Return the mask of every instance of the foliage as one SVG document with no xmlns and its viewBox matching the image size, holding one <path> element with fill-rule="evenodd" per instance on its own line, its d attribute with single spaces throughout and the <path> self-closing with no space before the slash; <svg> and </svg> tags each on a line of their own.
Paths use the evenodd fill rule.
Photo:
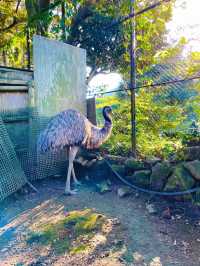
<svg viewBox="0 0 200 266">
<path fill-rule="evenodd" d="M 68 1 L 64 0 L 56 0 L 52 1 L 48 0 L 26 0 L 25 2 L 19 1 L 18 11 L 16 13 L 16 1 L 8 1 L 2 0 L 0 12 L 4 14 L 0 22 L 0 29 L 4 29 L 3 34 L 3 41 L 1 47 L 6 51 L 9 49 L 8 44 L 12 44 L 11 53 L 14 46 L 12 39 L 15 38 L 15 44 L 17 41 L 19 46 L 24 48 L 24 41 L 26 38 L 26 28 L 28 24 L 31 36 L 35 33 L 58 39 L 63 39 L 62 33 L 64 25 L 68 36 L 66 41 L 75 45 L 86 48 L 88 57 L 88 64 L 91 68 L 90 79 L 100 72 L 117 70 L 127 78 L 129 71 L 129 51 L 130 29 L 130 20 L 125 23 L 123 27 L 119 23 L 115 26 L 106 28 L 122 16 L 129 14 L 130 10 L 130 1 L 86 0 L 72 0 Z M 137 64 L 139 73 L 152 63 L 153 56 L 157 50 L 163 47 L 164 43 L 164 36 L 166 32 L 165 24 L 171 17 L 173 4 L 169 3 L 161 6 L 142 15 L 137 18 L 136 28 L 138 47 L 137 52 L 138 60 Z M 149 5 L 149 1 L 143 0 L 137 3 L 136 11 Z M 19 57 L 23 57 L 23 61 L 20 60 L 21 65 L 26 65 L 26 49 L 21 49 Z M 18 66 L 18 58 L 16 61 L 12 60 L 8 60 L 7 65 L 14 66 Z M 20 32 L 23 42 L 20 38 L 16 39 L 14 36 Z M 61 6 L 64 2 L 65 13 L 63 16 Z"/>
<path fill-rule="evenodd" d="M 69 43 L 74 45 L 78 45 L 83 48 L 87 50 L 87 63 L 91 70 L 91 77 L 89 80 L 95 75 L 102 72 L 111 71 L 116 71 L 118 64 L 123 57 L 125 50 L 123 46 L 123 37 L 121 24 L 115 27 L 107 28 L 112 23 L 114 18 L 109 16 L 105 16 L 100 14 L 96 11 L 92 11 L 92 16 L 87 17 L 87 20 L 85 20 L 71 28 L 68 39 Z"/>
<path fill-rule="evenodd" d="M 115 24 L 115 26 L 110 27 L 117 19 L 130 13 L 130 1 L 112 1 L 103 0 L 99 1 L 83 1 L 83 4 L 78 7 L 71 21 L 71 28 L 69 32 L 68 41 L 81 47 L 86 48 L 88 57 L 88 64 L 91 69 L 89 79 L 89 82 L 93 76 L 104 71 L 111 71 L 116 70 L 122 74 L 125 79 L 129 78 L 130 66 L 130 20 L 126 21 L 123 25 Z M 173 0 L 172 3 L 165 4 L 161 6 L 156 10 L 152 10 L 136 18 L 136 32 L 138 49 L 136 50 L 137 58 L 137 69 L 138 73 L 143 73 L 153 62 L 153 57 L 157 51 L 165 46 L 164 37 L 166 33 L 166 22 L 170 20 L 172 13 Z M 149 1 L 144 0 L 137 3 L 136 10 L 137 11 L 149 5 Z"/>
<path fill-rule="evenodd" d="M 200 83 L 198 78 L 194 80 L 160 86 L 149 87 L 137 90 L 136 95 L 136 113 L 137 147 L 139 155 L 142 157 L 156 156 L 165 158 L 177 151 L 184 145 L 199 145 L 200 141 L 200 111 L 199 107 L 200 95 Z M 139 77 L 139 86 L 155 83 L 160 83 L 173 80 L 183 79 L 189 77 L 187 75 L 198 76 L 199 72 L 199 53 L 195 52 L 190 54 L 182 60 L 181 64 L 170 64 L 175 61 L 183 51 L 185 40 L 181 40 L 175 47 L 168 48 L 164 51 L 160 52 L 160 58 L 157 53 L 155 60 L 159 63 L 154 65 L 145 73 Z M 108 142 L 104 147 L 113 153 L 122 154 L 129 154 L 131 149 L 131 128 L 130 105 L 130 98 L 124 95 L 98 98 L 97 105 L 99 109 L 104 105 L 112 105 L 114 110 L 114 127 L 112 136 Z M 100 110 L 97 110 L 97 117 L 100 117 Z"/>
<path fill-rule="evenodd" d="M 126 21 L 123 25 L 117 24 L 111 27 L 118 19 L 130 13 L 130 0 L 53 0 L 39 0 L 11 1 L 2 0 L 0 7 L 0 26 L 1 38 L 0 42 L 1 64 L 18 67 L 25 67 L 27 63 L 27 29 L 32 37 L 35 33 L 57 39 L 87 49 L 87 61 L 90 71 L 87 82 L 89 82 L 97 73 L 115 71 L 121 74 L 124 82 L 119 86 L 128 88 L 130 68 L 130 20 Z M 199 100 L 200 86 L 199 79 L 194 81 L 171 84 L 161 87 L 137 90 L 136 97 L 137 111 L 136 116 L 137 124 L 137 148 L 141 157 L 154 156 L 166 157 L 181 147 L 182 144 L 199 141 L 199 134 L 195 135 L 187 130 L 192 127 L 192 122 L 198 123 L 200 116 Z M 166 23 L 171 19 L 174 0 L 169 2 L 136 17 L 136 39 L 137 43 L 136 52 L 136 70 L 139 81 L 137 85 L 144 85 L 171 80 L 183 79 L 189 76 L 196 76 L 200 74 L 200 52 L 191 52 L 187 57 L 183 57 L 183 53 L 187 40 L 183 38 L 174 46 L 166 44 Z M 112 136 L 104 147 L 113 153 L 126 154 L 130 153 L 131 140 L 130 103 L 127 94 L 120 92 L 97 100 L 98 123 L 102 124 L 100 109 L 103 105 L 112 104 L 114 111 L 114 127 Z M 135 8 L 136 12 L 150 5 L 153 1 L 144 0 L 135 2 Z M 63 33 L 66 29 L 66 41 Z M 181 64 L 176 63 L 181 59 Z M 65 7 L 65 13 L 61 7 Z"/>
<path fill-rule="evenodd" d="M 81 211 L 74 211 L 70 212 L 68 216 L 62 219 L 61 219 L 54 223 L 49 223 L 44 225 L 40 230 L 32 232 L 27 239 L 27 244 L 37 243 L 41 245 L 50 245 L 53 250 L 58 254 L 68 252 L 75 253 L 79 253 L 84 251 L 88 249 L 88 241 L 95 235 L 96 231 L 100 230 L 102 225 L 104 221 L 104 217 L 100 214 L 96 213 L 89 209 L 86 209 Z M 87 243 L 84 242 L 87 240 Z"/>
<path fill-rule="evenodd" d="M 165 158 L 180 148 L 181 144 L 180 138 L 174 134 L 185 118 L 183 110 L 180 105 L 167 105 L 155 104 L 155 95 L 160 91 L 148 91 L 141 89 L 137 94 L 136 100 L 137 102 L 137 111 L 136 115 L 137 127 L 137 146 L 138 152 L 141 157 L 146 157 L 157 156 Z M 104 98 L 98 99 L 97 103 L 97 107 L 100 108 L 104 105 L 108 104 L 113 105 L 114 112 L 113 119 L 113 132 L 111 137 L 108 142 L 104 146 L 104 148 L 115 154 L 126 155 L 130 153 L 131 147 L 131 128 L 130 105 L 129 98 L 124 98 L 123 100 L 113 96 L 109 96 Z"/>
<path fill-rule="evenodd" d="M 4 65 L 9 65 L 18 66 L 23 65 L 26 60 L 26 42 L 24 26 L 23 26 L 26 19 L 26 14 L 25 9 L 18 5 L 15 0 L 8 1 L 2 0 L 0 6 L 0 31 L 1 35 L 0 42 L 0 52 L 1 56 L 0 63 Z"/>
</svg>

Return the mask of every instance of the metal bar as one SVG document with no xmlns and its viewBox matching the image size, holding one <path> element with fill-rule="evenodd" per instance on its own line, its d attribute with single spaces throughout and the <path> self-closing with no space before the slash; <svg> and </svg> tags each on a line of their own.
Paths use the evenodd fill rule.
<svg viewBox="0 0 200 266">
<path fill-rule="evenodd" d="M 131 21 L 131 26 L 130 45 L 130 68 L 131 66 L 130 73 L 130 80 L 131 100 L 131 134 L 132 150 L 132 154 L 135 158 L 136 156 L 136 108 L 135 99 L 136 79 L 136 70 L 135 51 L 135 17 L 133 17 Z M 131 0 L 131 4 L 130 11 L 131 14 L 134 13 L 134 0 Z"/>
<path fill-rule="evenodd" d="M 153 87 L 162 86 L 166 86 L 170 84 L 174 84 L 184 82 L 190 81 L 198 79 L 200 79 L 200 76 L 195 76 L 197 77 L 193 77 L 184 79 L 176 80 L 168 81 L 160 83 L 156 83 L 148 85 L 143 85 L 134 87 L 137 89 L 144 88 Z M 130 89 L 116 89 L 118 90 L 113 90 L 105 92 L 100 92 L 93 95 L 102 95 L 116 92 L 123 91 L 130 91 Z"/>
<path fill-rule="evenodd" d="M 127 16 L 123 17 L 116 22 L 116 24 L 120 23 L 124 23 L 125 21 L 135 17 L 136 16 L 140 15 L 147 12 L 148 11 L 153 9 L 163 4 L 164 3 L 172 1 L 170 0 L 164 0 L 157 2 L 137 12 L 134 12 L 134 11 Z"/>
<path fill-rule="evenodd" d="M 0 65 L 0 71 L 3 69 L 14 70 L 28 72 L 33 72 L 33 70 L 29 69 L 18 68 L 5 66 Z"/>
<path fill-rule="evenodd" d="M 5 90 L 7 89 L 3 90 L 0 89 L 0 94 L 3 94 L 8 93 L 6 94 L 11 93 L 19 93 L 17 94 L 24 93 L 28 93 L 28 90 L 26 89 L 16 90 L 10 89 L 12 90 Z"/>
<path fill-rule="evenodd" d="M 142 14 L 159 6 L 163 4 L 164 3 L 170 2 L 172 0 L 164 0 L 157 2 L 137 12 L 134 12 L 134 11 L 128 15 L 120 18 L 116 20 L 114 20 L 111 24 L 106 27 L 106 29 L 110 29 L 108 28 L 115 26 L 119 24 L 121 24 L 130 19 Z"/>
<path fill-rule="evenodd" d="M 31 67 L 31 62 L 30 47 L 30 33 L 28 25 L 27 24 L 26 31 L 26 36 L 27 50 L 27 68 L 30 69 Z"/>
<path fill-rule="evenodd" d="M 65 23 L 65 19 L 66 15 L 64 14 L 66 13 L 65 10 L 66 12 L 65 7 L 65 3 L 64 0 L 61 4 L 61 8 L 62 20 L 62 26 L 61 24 L 62 30 L 62 41 L 64 41 L 65 43 L 66 39 L 66 32 Z"/>
<path fill-rule="evenodd" d="M 28 124 L 29 120 L 29 117 L 20 117 L 13 119 L 14 118 L 10 119 L 7 117 L 8 118 L 3 118 L 3 122 L 6 124 L 17 123 L 27 122 Z"/>
<path fill-rule="evenodd" d="M 17 84 L 13 83 L 0 83 L 0 86 L 7 86 L 11 87 L 9 86 L 23 87 L 28 87 L 28 85 L 27 84 L 15 83 Z"/>
</svg>

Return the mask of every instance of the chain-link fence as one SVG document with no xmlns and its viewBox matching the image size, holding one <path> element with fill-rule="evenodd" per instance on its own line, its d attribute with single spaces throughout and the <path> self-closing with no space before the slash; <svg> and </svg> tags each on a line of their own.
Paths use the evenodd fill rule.
<svg viewBox="0 0 200 266">
<path fill-rule="evenodd" d="M 170 64 L 166 65 L 154 65 L 151 70 L 145 73 L 143 77 L 137 79 L 137 86 L 135 91 L 136 95 L 136 134 L 137 152 L 139 156 L 146 157 L 152 157 L 154 156 L 164 158 L 171 156 L 185 145 L 193 146 L 200 144 L 200 122 L 199 124 L 200 114 L 199 110 L 200 104 L 200 78 L 198 72 L 194 75 L 188 76 L 184 73 L 187 66 L 183 64 Z M 96 91 L 97 117 L 98 125 L 103 123 L 101 112 L 101 108 L 105 105 L 112 105 L 114 110 L 113 123 L 113 135 L 106 146 L 110 152 L 121 155 L 131 153 L 131 112 L 130 107 L 131 105 L 130 92 L 127 88 L 126 84 L 121 84 L 121 88 L 108 92 Z"/>
<path fill-rule="evenodd" d="M 131 26 L 130 20 L 131 14 L 119 23 L 112 26 L 113 27 L 121 25 L 123 27 L 121 39 L 124 41 L 124 45 L 119 56 L 117 72 L 121 76 L 122 80 L 116 88 L 110 90 L 105 86 L 89 87 L 88 93 L 88 97 L 95 96 L 97 107 L 97 121 L 99 125 L 103 125 L 103 119 L 101 113 L 101 108 L 105 105 L 112 105 L 114 110 L 113 121 L 113 133 L 111 137 L 104 147 L 111 153 L 122 155 L 132 154 L 132 142 L 136 141 L 136 151 L 138 156 L 143 158 L 152 157 L 168 158 L 183 149 L 184 146 L 189 146 L 200 145 L 200 113 L 199 109 L 200 105 L 200 59 L 199 52 L 195 50 L 191 50 L 190 42 L 187 42 L 184 38 L 180 38 L 177 42 L 171 43 L 166 43 L 165 31 L 161 32 L 162 37 L 157 34 L 160 26 L 158 22 L 159 18 L 155 18 L 155 14 L 162 17 L 165 10 L 160 7 L 152 5 L 153 11 L 149 9 L 135 18 L 136 22 L 135 28 L 136 34 L 135 59 L 135 65 L 131 64 L 130 48 Z M 131 66 L 135 68 L 136 80 L 136 87 L 130 82 Z M 132 87 L 134 90 L 136 105 L 134 110 L 131 110 L 131 93 Z M 133 136 L 132 128 L 135 125 L 137 135 Z M 149 28 L 145 28 L 145 23 L 149 23 Z M 133 119 L 132 112 L 134 112 L 135 118 L 135 122 Z"/>
</svg>

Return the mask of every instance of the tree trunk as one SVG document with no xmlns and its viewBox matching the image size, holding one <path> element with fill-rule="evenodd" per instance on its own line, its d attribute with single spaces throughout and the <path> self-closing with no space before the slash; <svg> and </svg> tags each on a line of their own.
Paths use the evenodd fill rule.
<svg viewBox="0 0 200 266">
<path fill-rule="evenodd" d="M 5 50 L 3 48 L 2 55 L 3 61 L 3 65 L 6 66 L 7 65 L 7 61 L 6 54 Z"/>
<path fill-rule="evenodd" d="M 25 4 L 28 16 L 29 23 L 31 21 L 34 16 L 43 11 L 49 9 L 50 1 L 51 0 L 25 0 Z M 43 36 L 47 35 L 48 29 L 48 23 L 41 20 L 37 20 L 39 21 L 36 21 L 36 33 Z"/>
<path fill-rule="evenodd" d="M 98 75 L 97 69 L 95 68 L 91 70 L 89 74 L 89 75 L 86 80 L 86 84 L 88 85 L 89 83 L 93 78 L 97 73 Z"/>
</svg>

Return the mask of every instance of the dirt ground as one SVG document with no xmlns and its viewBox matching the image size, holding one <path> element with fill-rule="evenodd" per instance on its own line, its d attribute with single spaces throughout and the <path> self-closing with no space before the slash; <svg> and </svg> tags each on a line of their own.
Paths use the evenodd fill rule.
<svg viewBox="0 0 200 266">
<path fill-rule="evenodd" d="M 65 182 L 64 178 L 51 178 L 33 183 L 38 189 L 40 193 L 26 192 L 17 193 L 0 203 L 0 266 L 13 265 L 19 266 L 26 265 L 32 266 L 53 265 L 57 266 L 62 265 L 78 265 L 83 266 L 87 265 L 100 266 L 136 265 L 161 266 L 195 266 L 200 265 L 200 214 L 199 207 L 195 207 L 187 203 L 170 201 L 159 198 L 149 198 L 149 196 L 133 192 L 130 196 L 119 198 L 117 194 L 117 189 L 121 184 L 111 186 L 113 191 L 103 194 L 97 193 L 95 185 L 84 184 L 81 186 L 78 194 L 74 196 L 67 196 L 63 195 L 63 190 Z M 36 244 L 28 245 L 26 240 L 27 236 L 36 225 L 52 221 L 64 216 L 68 212 L 74 210 L 83 210 L 87 208 L 91 208 L 107 217 L 112 223 L 109 232 L 106 236 L 98 236 L 93 240 L 94 248 L 87 252 L 74 255 L 66 253 L 59 255 L 54 254 L 49 248 L 43 248 Z M 146 205 L 152 203 L 156 213 L 154 214 L 149 213 Z"/>
</svg>

